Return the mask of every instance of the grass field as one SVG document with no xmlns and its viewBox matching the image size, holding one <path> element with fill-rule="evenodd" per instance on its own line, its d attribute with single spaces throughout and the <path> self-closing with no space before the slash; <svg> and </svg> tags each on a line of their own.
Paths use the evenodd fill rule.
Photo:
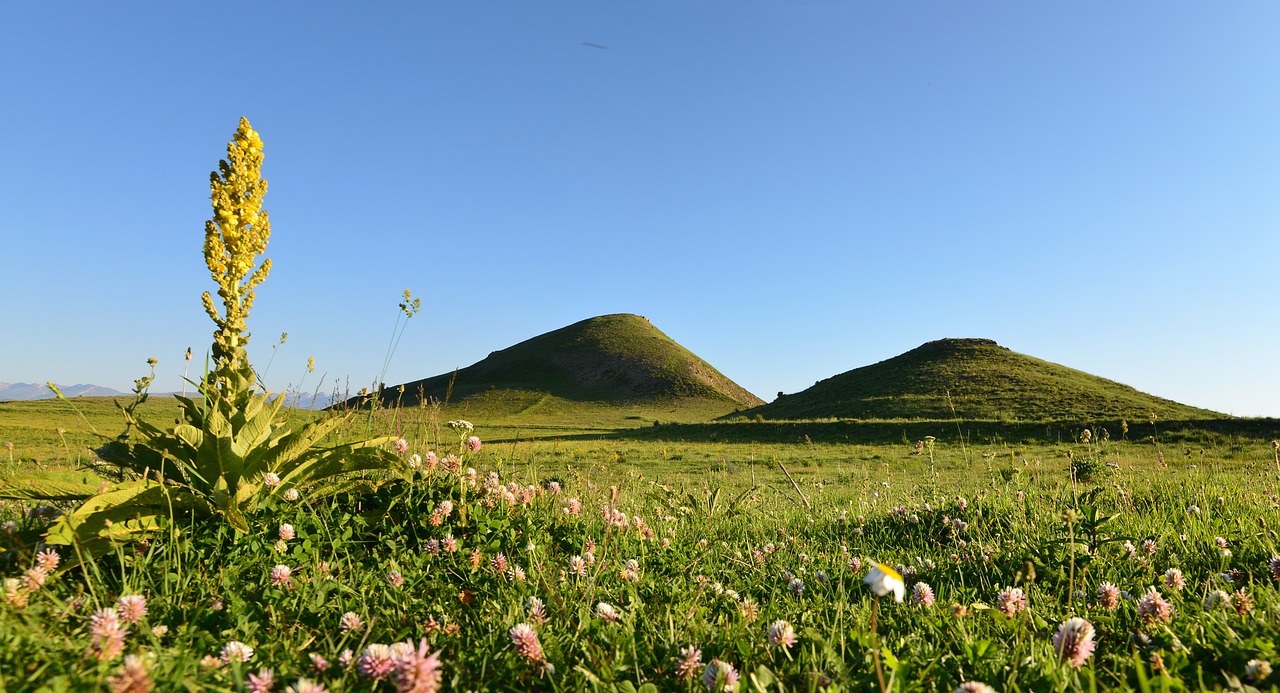
<svg viewBox="0 0 1280 693">
<path fill-rule="evenodd" d="M 463 457 L 456 472 L 420 470 L 367 493 L 342 494 L 317 503 L 270 498 L 245 534 L 176 517 L 150 541 L 121 547 L 82 568 L 50 572 L 42 585 L 28 588 L 36 546 L 7 545 L 0 674 L 6 690 L 77 690 L 125 685 L 128 678 L 208 690 L 262 690 L 267 669 L 278 691 L 303 679 L 331 690 L 411 689 L 410 670 L 462 690 L 709 690 L 737 680 L 735 690 L 868 690 L 952 690 L 974 680 L 1001 690 L 1271 688 L 1274 680 L 1263 675 L 1280 639 L 1276 525 L 1280 467 L 1263 421 L 1237 430 L 1131 430 L 1128 436 L 1019 436 L 1020 429 L 951 422 L 863 422 L 864 443 L 853 421 L 838 436 L 820 433 L 838 422 L 653 425 L 652 411 L 584 423 L 568 421 L 476 428 L 485 445 L 474 453 L 442 421 L 455 412 L 405 406 L 355 416 L 339 437 L 391 432 L 407 439 L 406 455 L 453 452 Z M 72 470 L 88 428 L 64 401 L 0 405 L 0 438 L 16 440 L 11 481 L 42 468 Z M 863 581 L 874 561 L 899 567 L 907 598 L 876 598 Z M 129 594 L 145 597 L 146 614 L 122 627 L 120 650 L 104 653 L 104 619 L 124 617 Z M 49 521 L 29 503 L 10 502 L 3 510 L 19 534 Z M 76 405 L 94 427 L 114 434 L 112 404 L 92 401 Z M 163 418 L 170 404 L 153 400 L 148 413 Z M 913 436 L 937 425 L 935 441 Z M 1106 583 L 1121 593 L 1112 607 Z"/>
</svg>

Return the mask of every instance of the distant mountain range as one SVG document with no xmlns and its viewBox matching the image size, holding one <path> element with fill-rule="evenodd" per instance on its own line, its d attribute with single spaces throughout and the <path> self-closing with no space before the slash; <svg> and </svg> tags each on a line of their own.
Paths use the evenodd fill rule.
<svg viewBox="0 0 1280 693">
<path fill-rule="evenodd" d="M 44 384 L 22 383 L 6 383 L 0 382 L 0 401 L 53 399 L 55 396 L 52 391 Z M 130 393 L 121 392 L 110 388 L 89 384 L 78 384 L 74 385 L 57 385 L 65 397 L 97 396 L 124 396 Z"/>
<path fill-rule="evenodd" d="M 56 396 L 45 384 L 21 383 L 0 383 L 0 401 L 18 401 L 52 399 Z M 74 385 L 58 385 L 59 390 L 68 398 L 79 397 L 132 397 L 132 393 L 123 392 L 107 387 L 89 384 L 78 384 Z M 289 393 L 286 399 L 286 405 L 294 408 L 305 409 L 323 409 L 333 403 L 334 398 L 329 394 Z M 151 398 L 165 397 L 177 393 L 151 392 Z"/>
</svg>

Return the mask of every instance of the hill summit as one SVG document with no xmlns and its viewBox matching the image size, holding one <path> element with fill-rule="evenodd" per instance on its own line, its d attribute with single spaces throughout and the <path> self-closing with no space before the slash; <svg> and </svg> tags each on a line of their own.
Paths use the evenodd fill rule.
<svg viewBox="0 0 1280 693">
<path fill-rule="evenodd" d="M 504 399 L 516 408 L 526 408 L 550 400 L 603 404 L 669 403 L 691 401 L 716 404 L 721 413 L 744 407 L 758 406 L 764 402 L 653 326 L 646 317 L 629 314 L 613 314 L 591 318 L 496 351 L 483 360 L 459 371 L 383 388 L 384 403 L 417 404 L 424 399 L 454 403 L 482 398 L 491 402 Z"/>
<path fill-rule="evenodd" d="M 1009 350 L 986 338 L 949 338 L 929 342 L 895 357 L 828 378 L 799 393 L 782 396 L 770 404 L 744 413 L 770 419 L 856 418 L 869 419 L 948 419 L 953 418 L 1020 421 L 1128 419 L 1142 420 L 1153 413 L 1164 419 L 1194 419 L 1223 418 L 1222 414 L 1156 397 L 1119 383 Z"/>
</svg>

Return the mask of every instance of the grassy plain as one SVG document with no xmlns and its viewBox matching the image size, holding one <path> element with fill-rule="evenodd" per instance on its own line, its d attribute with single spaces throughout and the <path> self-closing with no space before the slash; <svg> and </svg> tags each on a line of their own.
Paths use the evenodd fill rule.
<svg viewBox="0 0 1280 693">
<path fill-rule="evenodd" d="M 1146 428 L 1083 440 L 1072 425 L 936 421 L 661 424 L 661 411 L 604 411 L 592 420 L 475 423 L 485 445 L 472 453 L 443 422 L 471 412 L 404 406 L 356 415 L 338 439 L 390 433 L 405 437 L 411 454 L 461 454 L 460 472 L 417 471 L 368 494 L 346 494 L 321 504 L 270 499 L 246 535 L 173 517 L 171 531 L 51 578 L 22 605 L 1 605 L 0 680 L 6 690 L 77 690 L 110 687 L 125 671 L 119 658 L 95 659 L 92 613 L 129 594 L 145 595 L 149 610 L 127 635 L 125 648 L 162 688 L 253 691 L 254 677 L 271 668 L 276 691 L 305 677 L 334 691 L 396 689 L 394 678 L 371 679 L 378 643 L 411 642 L 440 653 L 442 683 L 463 690 L 708 690 L 702 679 L 712 659 L 733 665 L 738 690 L 879 690 L 949 691 L 971 680 L 1002 690 L 1238 690 L 1275 688 L 1262 663 L 1276 659 L 1280 628 L 1276 526 L 1280 525 L 1280 459 L 1271 443 L 1276 421 Z M 74 469 L 88 427 L 66 402 L 0 404 L 0 440 L 14 439 L 17 461 L 4 475 L 11 481 L 39 469 Z M 1052 637 L 1074 615 L 1089 621 L 1097 648 L 1077 670 Z M 907 601 L 876 600 L 862 581 L 874 559 L 904 574 Z M 110 402 L 86 401 L 75 404 L 97 430 L 114 435 L 120 427 Z M 34 546 L 9 543 L 3 573 L 18 580 L 32 566 Z M 9 503 L 4 511 L 20 533 L 48 522 L 28 504 Z M 225 656 L 230 640 L 254 648 L 247 663 Z M 537 653 L 511 635 L 522 623 L 536 632 Z M 1104 582 L 1125 593 L 1112 609 L 1099 593 Z M 172 405 L 158 398 L 145 405 L 159 423 Z M 770 626 L 796 635 L 791 647 L 770 640 Z M 911 599 L 926 584 L 936 601 Z M 477 469 L 474 486 L 461 472 Z M 342 626 L 348 612 L 360 626 Z M 295 537 L 279 539 L 286 523 Z"/>
</svg>

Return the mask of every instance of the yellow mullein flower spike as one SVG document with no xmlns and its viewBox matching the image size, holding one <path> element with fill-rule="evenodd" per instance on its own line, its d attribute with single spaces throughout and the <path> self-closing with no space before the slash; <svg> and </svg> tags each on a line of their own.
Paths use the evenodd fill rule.
<svg viewBox="0 0 1280 693">
<path fill-rule="evenodd" d="M 211 308 L 211 301 L 205 301 L 205 308 L 218 326 L 213 351 L 216 368 L 210 376 L 228 384 L 233 370 L 241 379 L 251 376 L 244 347 L 248 340 L 245 323 L 252 305 L 252 289 L 263 281 L 270 270 L 270 261 L 259 262 L 259 256 L 265 251 L 270 235 L 269 216 L 260 206 L 268 184 L 261 177 L 263 140 L 245 118 L 241 118 L 235 134 L 227 146 L 227 156 L 210 176 L 210 186 L 213 217 L 206 225 L 205 260 L 223 303 L 221 314 Z"/>
</svg>

